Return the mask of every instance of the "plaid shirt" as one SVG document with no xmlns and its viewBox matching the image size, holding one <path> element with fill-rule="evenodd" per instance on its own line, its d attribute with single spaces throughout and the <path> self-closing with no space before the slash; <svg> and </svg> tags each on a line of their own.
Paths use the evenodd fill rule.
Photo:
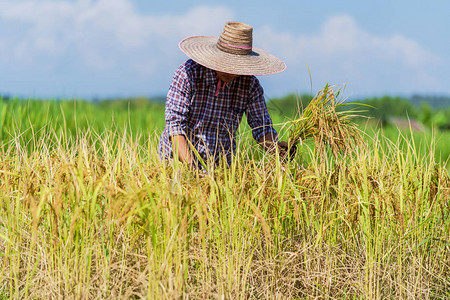
<svg viewBox="0 0 450 300">
<path fill-rule="evenodd" d="M 252 129 L 253 139 L 258 140 L 269 132 L 277 133 L 272 126 L 272 122 L 267 110 L 262 88 L 256 76 L 239 76 L 226 84 L 217 78 L 216 72 L 201 65 L 190 59 L 177 68 L 168 92 L 165 113 L 166 124 L 159 143 L 158 152 L 162 159 L 173 158 L 171 136 L 182 135 L 189 139 L 204 160 L 211 154 L 217 160 L 225 153 L 229 164 L 236 149 L 236 140 L 235 135 L 245 111 L 248 123 Z"/>
</svg>

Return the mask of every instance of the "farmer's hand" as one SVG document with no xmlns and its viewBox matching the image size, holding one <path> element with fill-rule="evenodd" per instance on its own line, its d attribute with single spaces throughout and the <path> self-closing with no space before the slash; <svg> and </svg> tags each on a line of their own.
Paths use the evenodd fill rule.
<svg viewBox="0 0 450 300">
<path fill-rule="evenodd" d="M 174 151 L 181 162 L 187 164 L 190 169 L 195 170 L 196 168 L 191 155 L 189 146 L 184 135 L 174 135 L 176 136 L 172 136 L 172 137 L 174 144 Z"/>
<path fill-rule="evenodd" d="M 279 142 L 278 143 L 278 147 L 280 156 L 285 157 L 287 155 L 288 147 L 288 143 L 285 141 L 281 141 Z"/>
<path fill-rule="evenodd" d="M 278 140 L 277 135 L 271 132 L 268 133 L 262 137 L 257 141 L 263 148 L 266 151 L 273 154 L 275 153 L 277 148 L 279 148 L 277 140 Z"/>
<path fill-rule="evenodd" d="M 290 147 L 289 148 L 289 144 L 285 141 L 280 141 L 278 144 L 279 152 L 281 157 L 285 158 L 288 157 L 290 161 L 291 160 L 294 158 L 296 153 L 297 147 L 294 145 Z"/>
<path fill-rule="evenodd" d="M 289 146 L 287 142 L 283 141 L 278 141 L 277 135 L 271 132 L 270 132 L 258 140 L 258 143 L 267 151 L 273 154 L 274 154 L 277 149 L 279 153 L 280 157 L 284 158 L 288 157 L 291 161 L 295 155 L 296 151 L 296 147 L 294 146 L 289 148 Z"/>
</svg>

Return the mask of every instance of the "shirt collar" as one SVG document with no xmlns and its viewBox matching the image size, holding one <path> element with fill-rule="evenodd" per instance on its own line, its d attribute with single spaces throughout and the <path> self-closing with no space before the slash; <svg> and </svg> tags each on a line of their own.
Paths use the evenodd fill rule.
<svg viewBox="0 0 450 300">
<path fill-rule="evenodd" d="M 213 85 L 217 85 L 218 83 L 218 79 L 217 74 L 214 70 L 207 68 L 206 68 L 205 85 L 208 86 Z M 232 84 L 238 80 L 240 76 L 231 81 L 226 83 L 222 81 L 222 85 L 221 88 L 226 88 L 228 89 Z"/>
</svg>

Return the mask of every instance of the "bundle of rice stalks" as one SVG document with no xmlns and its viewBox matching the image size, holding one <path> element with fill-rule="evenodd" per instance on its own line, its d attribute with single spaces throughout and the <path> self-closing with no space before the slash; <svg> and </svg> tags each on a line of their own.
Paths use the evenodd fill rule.
<svg viewBox="0 0 450 300">
<path fill-rule="evenodd" d="M 333 154 L 336 158 L 340 155 L 346 155 L 351 153 L 364 144 L 360 131 L 355 123 L 351 121 L 351 117 L 356 117 L 355 112 L 351 110 L 343 111 L 337 111 L 337 108 L 347 105 L 344 101 L 345 99 L 338 100 L 340 89 L 335 94 L 332 87 L 327 84 L 311 101 L 303 110 L 299 118 L 289 122 L 290 129 L 288 142 L 291 147 L 296 147 L 296 145 L 310 138 L 314 138 L 315 146 L 321 158 L 325 156 L 327 149 L 331 149 Z"/>
</svg>

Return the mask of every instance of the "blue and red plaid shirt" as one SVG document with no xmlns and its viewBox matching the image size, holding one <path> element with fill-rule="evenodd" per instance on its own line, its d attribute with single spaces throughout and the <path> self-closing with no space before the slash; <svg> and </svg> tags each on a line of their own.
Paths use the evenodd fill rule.
<svg viewBox="0 0 450 300">
<path fill-rule="evenodd" d="M 204 160 L 212 155 L 216 161 L 225 154 L 229 164 L 236 149 L 236 132 L 245 111 L 248 123 L 252 129 L 253 139 L 258 140 L 266 134 L 270 132 L 276 133 L 272 125 L 271 119 L 268 113 L 262 88 L 256 76 L 238 76 L 230 82 L 224 83 L 218 79 L 215 71 L 207 68 L 189 59 L 177 69 L 174 76 L 168 92 L 165 110 L 165 118 L 166 124 L 159 143 L 158 152 L 162 159 L 173 158 L 171 136 L 184 135 L 191 142 Z"/>
</svg>

